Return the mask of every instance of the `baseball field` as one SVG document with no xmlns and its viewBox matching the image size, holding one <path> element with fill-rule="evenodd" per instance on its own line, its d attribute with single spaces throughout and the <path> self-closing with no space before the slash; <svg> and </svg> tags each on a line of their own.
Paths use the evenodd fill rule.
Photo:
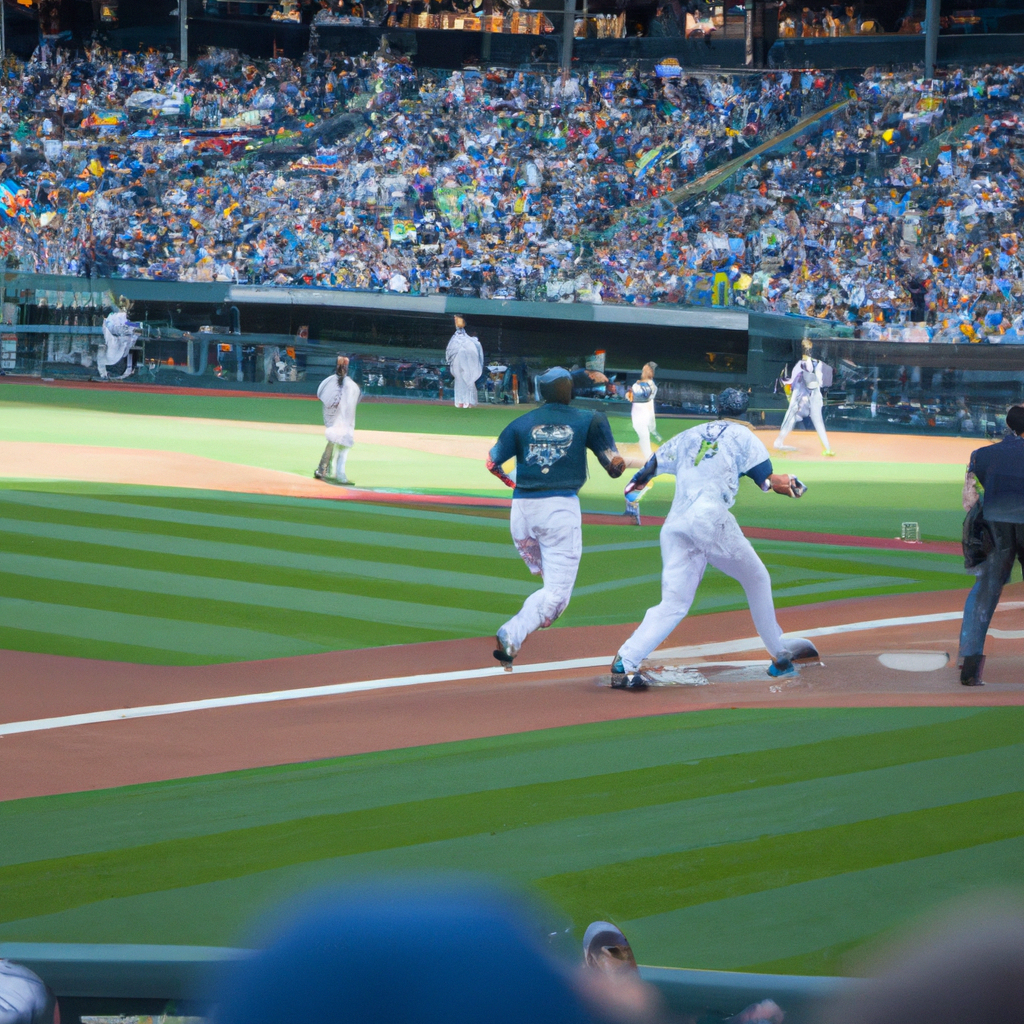
<svg viewBox="0 0 1024 1024">
<path fill-rule="evenodd" d="M 990 685 L 975 693 L 960 687 L 954 666 L 906 671 L 956 650 L 958 616 L 969 582 L 959 552 L 963 467 L 977 440 L 836 434 L 836 459 L 821 459 L 814 434 L 793 434 L 796 451 L 773 461 L 810 485 L 799 503 L 743 486 L 734 512 L 769 568 L 784 629 L 816 638 L 823 660 L 786 685 L 771 687 L 738 584 L 709 568 L 692 613 L 666 643 L 665 664 L 695 668 L 683 683 L 633 695 L 608 690 L 601 667 L 659 594 L 658 526 L 674 492 L 671 478 L 657 480 L 638 529 L 621 516 L 621 487 L 595 467 L 582 494 L 585 551 L 573 603 L 552 629 L 532 637 L 514 674 L 502 674 L 490 654 L 494 631 L 536 586 L 509 541 L 507 493 L 482 466 L 496 433 L 522 409 L 366 401 L 359 408 L 349 491 L 312 480 L 323 445 L 319 402 L 304 399 L 0 383 L 0 943 L 30 941 L 244 944 L 250 921 L 294 892 L 373 871 L 453 869 L 485 871 L 547 897 L 554 929 L 580 934 L 591 919 L 612 919 L 625 930 L 644 964 L 821 974 L 848 971 L 858 948 L 944 900 L 980 889 L 1024 887 L 1024 592 L 1016 582 L 1005 591 L 989 642 Z M 628 417 L 611 421 L 626 456 L 640 463 Z M 924 544 L 895 541 L 906 521 L 918 522 Z M 666 439 L 689 422 L 661 420 Z"/>
</svg>

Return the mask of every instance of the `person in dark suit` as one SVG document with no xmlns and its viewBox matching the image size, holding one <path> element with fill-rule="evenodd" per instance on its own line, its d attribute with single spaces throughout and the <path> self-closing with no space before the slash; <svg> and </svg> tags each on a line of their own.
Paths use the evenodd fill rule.
<svg viewBox="0 0 1024 1024">
<path fill-rule="evenodd" d="M 960 636 L 961 684 L 968 686 L 983 686 L 984 648 L 987 631 L 1004 586 L 1008 581 L 1016 559 L 1024 566 L 1024 429 L 1024 405 L 1015 405 L 1008 410 L 1006 418 L 1007 434 L 999 443 L 975 450 L 971 455 L 964 484 L 963 503 L 968 512 L 981 500 L 985 525 L 991 539 L 991 550 L 976 570 L 976 579 L 965 604 Z M 977 492 L 979 483 L 984 495 Z"/>
</svg>

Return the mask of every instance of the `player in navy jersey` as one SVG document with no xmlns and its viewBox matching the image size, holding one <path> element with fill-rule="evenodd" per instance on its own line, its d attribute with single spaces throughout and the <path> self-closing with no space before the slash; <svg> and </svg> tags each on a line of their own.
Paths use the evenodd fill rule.
<svg viewBox="0 0 1024 1024">
<path fill-rule="evenodd" d="M 569 604 L 582 552 L 582 531 L 578 492 L 587 478 L 587 450 L 593 451 L 602 466 L 613 479 L 621 476 L 626 466 L 616 447 L 606 416 L 599 411 L 572 407 L 572 379 L 568 371 L 557 366 L 537 379 L 544 405 L 514 420 L 503 430 L 487 459 L 488 470 L 514 489 L 510 525 L 515 546 L 532 574 L 543 576 L 543 587 L 529 596 L 518 614 L 498 629 L 495 657 L 509 669 L 526 637 L 536 629 L 551 625 Z M 514 481 L 501 467 L 514 458 L 516 463 Z"/>
</svg>

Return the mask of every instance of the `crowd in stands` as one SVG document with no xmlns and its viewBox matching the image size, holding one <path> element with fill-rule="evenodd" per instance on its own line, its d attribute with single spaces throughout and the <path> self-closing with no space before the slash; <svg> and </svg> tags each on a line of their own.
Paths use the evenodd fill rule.
<svg viewBox="0 0 1024 1024">
<path fill-rule="evenodd" d="M 844 322 L 866 336 L 907 340 L 1024 341 L 1024 267 L 1018 245 L 1024 225 L 1024 67 L 989 67 L 925 82 L 913 74 L 866 73 L 846 82 L 825 74 L 687 75 L 667 64 L 656 75 L 629 69 L 557 74 L 497 69 L 431 73 L 389 56 L 343 58 L 312 52 L 301 61 L 248 62 L 232 52 L 215 52 L 186 69 L 160 54 L 116 54 L 96 49 L 77 55 L 41 52 L 27 65 L 8 60 L 0 92 L 0 129 L 11 141 L 0 157 L 0 249 L 9 268 L 58 274 L 214 280 L 524 300 L 725 305 Z M 735 173 L 703 190 L 700 176 L 732 159 Z M 822 116 L 780 145 L 751 153 L 820 111 Z"/>
</svg>

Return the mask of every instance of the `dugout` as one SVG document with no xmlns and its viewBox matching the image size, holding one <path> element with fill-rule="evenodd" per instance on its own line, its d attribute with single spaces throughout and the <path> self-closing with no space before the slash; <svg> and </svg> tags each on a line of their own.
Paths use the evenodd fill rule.
<svg viewBox="0 0 1024 1024">
<path fill-rule="evenodd" d="M 8 272 L 5 276 L 1 370 L 8 374 L 88 382 L 95 374 L 93 354 L 102 336 L 101 320 L 122 293 L 134 302 L 132 317 L 142 324 L 132 384 L 312 395 L 340 350 L 353 358 L 352 374 L 370 396 L 449 401 L 453 395 L 443 355 L 458 312 L 480 338 L 489 365 L 503 368 L 481 380 L 481 401 L 511 401 L 511 374 L 516 374 L 520 397 L 526 399 L 530 377 L 548 366 L 585 367 L 597 350 L 603 350 L 605 372 L 619 383 L 618 397 L 601 401 L 608 414 L 629 414 L 622 387 L 649 359 L 658 362 L 658 415 L 710 415 L 713 395 L 728 385 L 750 390 L 752 422 L 769 427 L 780 425 L 788 402 L 778 376 L 798 358 L 805 335 L 836 372 L 824 414 L 828 429 L 993 436 L 1001 431 L 1005 408 L 1024 399 L 1024 357 L 1020 346 L 855 338 L 851 328 L 816 320 L 749 312 L 740 308 L 624 305 L 493 300 L 454 295 L 419 296 L 304 288 L 63 277 Z"/>
</svg>

